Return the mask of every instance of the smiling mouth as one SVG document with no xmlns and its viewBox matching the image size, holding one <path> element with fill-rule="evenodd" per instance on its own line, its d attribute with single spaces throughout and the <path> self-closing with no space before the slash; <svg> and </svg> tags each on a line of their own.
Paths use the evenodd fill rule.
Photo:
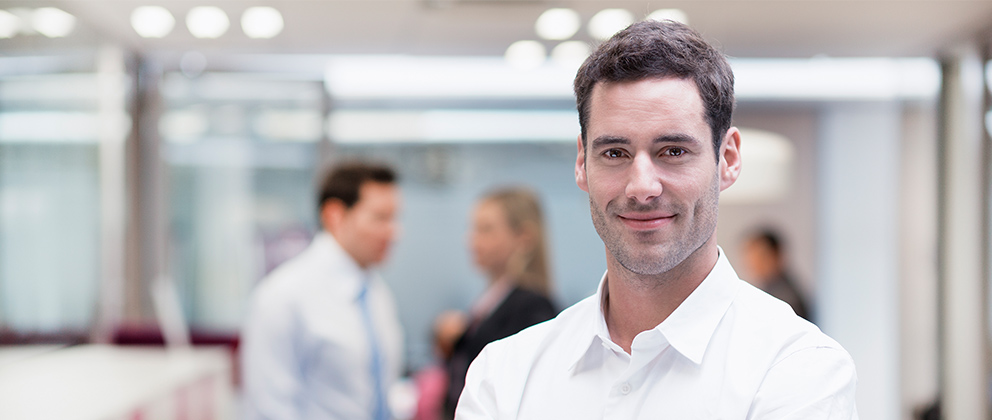
<svg viewBox="0 0 992 420">
<path fill-rule="evenodd" d="M 624 225 L 636 230 L 647 230 L 659 228 L 669 223 L 674 219 L 675 215 L 651 215 L 629 214 L 627 215 L 619 215 L 617 216 Z"/>
</svg>

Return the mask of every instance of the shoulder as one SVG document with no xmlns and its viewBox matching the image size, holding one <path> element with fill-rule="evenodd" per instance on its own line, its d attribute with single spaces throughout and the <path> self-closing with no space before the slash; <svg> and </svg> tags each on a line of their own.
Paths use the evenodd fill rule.
<svg viewBox="0 0 992 420">
<path fill-rule="evenodd" d="M 507 297 L 505 301 L 506 304 L 533 308 L 553 308 L 554 306 L 551 300 L 547 297 L 543 295 L 520 287 L 515 287 Z"/>
<path fill-rule="evenodd" d="M 305 294 L 306 286 L 315 274 L 315 264 L 311 249 L 308 249 L 280 265 L 258 282 L 251 294 L 250 301 L 250 307 L 253 312 L 260 311 L 281 310 L 286 306 L 291 304 Z"/>
<path fill-rule="evenodd" d="M 515 334 L 505 338 L 491 342 L 485 348 L 483 352 L 489 360 L 497 366 L 508 367 L 518 367 L 527 369 L 537 361 L 540 355 L 547 353 L 551 349 L 565 348 L 571 345 L 570 340 L 575 338 L 577 332 L 587 328 L 592 325 L 589 321 L 591 313 L 595 311 L 593 300 L 591 296 L 562 311 L 556 316 L 548 320 L 526 328 Z M 534 294 L 545 301 L 551 303 L 545 297 Z"/>
<path fill-rule="evenodd" d="M 732 310 L 736 320 L 736 327 L 745 330 L 750 334 L 781 342 L 801 341 L 797 344 L 806 343 L 819 346 L 840 346 L 820 330 L 817 326 L 797 315 L 789 304 L 778 299 L 745 282 L 741 281 L 741 286 L 732 306 Z"/>
<path fill-rule="evenodd" d="M 581 331 L 592 329 L 587 319 L 590 311 L 595 311 L 597 304 L 588 298 L 560 312 L 557 317 L 525 329 L 514 335 L 489 343 L 472 363 L 468 371 L 464 389 L 459 400 L 456 418 L 469 419 L 513 418 L 529 379 L 539 370 L 564 371 L 571 362 L 567 355 L 575 352 L 584 336 Z"/>
<path fill-rule="evenodd" d="M 815 325 L 797 315 L 788 304 L 770 296 L 758 289 L 746 283 L 741 287 L 732 309 L 735 323 L 735 335 L 744 338 L 737 343 L 746 342 L 753 354 L 760 353 L 765 360 L 769 369 L 774 369 L 800 362 L 808 369 L 819 369 L 825 371 L 844 371 L 848 368 L 853 378 L 853 360 L 847 351 L 836 341 L 823 332 Z"/>
</svg>

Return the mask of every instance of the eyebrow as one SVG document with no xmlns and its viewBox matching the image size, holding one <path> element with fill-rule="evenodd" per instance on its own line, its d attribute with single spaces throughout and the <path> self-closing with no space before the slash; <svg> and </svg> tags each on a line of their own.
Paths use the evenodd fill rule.
<svg viewBox="0 0 992 420">
<path fill-rule="evenodd" d="M 592 142 L 590 148 L 599 148 L 614 145 L 628 145 L 632 143 L 628 138 L 624 137 L 604 135 L 596 138 Z M 700 141 L 691 135 L 679 133 L 678 134 L 664 135 L 655 138 L 652 142 L 653 144 L 664 143 L 699 143 Z"/>
<path fill-rule="evenodd" d="M 700 141 L 692 136 L 687 134 L 677 133 L 679 134 L 666 135 L 660 136 L 654 139 L 652 143 L 697 143 Z"/>
<path fill-rule="evenodd" d="M 594 139 L 591 144 L 589 148 L 599 148 L 612 145 L 627 145 L 631 143 L 630 140 L 624 137 L 610 136 L 601 136 Z"/>
</svg>

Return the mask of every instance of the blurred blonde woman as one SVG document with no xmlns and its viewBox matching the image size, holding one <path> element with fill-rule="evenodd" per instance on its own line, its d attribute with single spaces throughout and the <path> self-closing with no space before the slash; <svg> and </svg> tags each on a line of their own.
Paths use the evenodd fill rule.
<svg viewBox="0 0 992 420">
<path fill-rule="evenodd" d="M 437 320 L 438 332 L 446 331 L 452 345 L 445 349 L 449 382 L 445 403 L 446 416 L 451 418 L 464 384 L 465 375 L 471 362 L 488 343 L 514 334 L 527 327 L 553 318 L 557 312 L 550 298 L 551 286 L 547 248 L 540 204 L 535 194 L 523 188 L 503 188 L 482 196 L 474 208 L 470 236 L 470 245 L 475 265 L 485 274 L 488 284 L 486 289 L 474 303 L 468 314 L 445 313 Z"/>
</svg>

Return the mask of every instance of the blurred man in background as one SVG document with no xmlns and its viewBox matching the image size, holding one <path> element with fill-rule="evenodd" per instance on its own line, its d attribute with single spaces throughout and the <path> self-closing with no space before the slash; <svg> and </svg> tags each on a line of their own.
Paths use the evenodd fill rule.
<svg viewBox="0 0 992 420">
<path fill-rule="evenodd" d="M 396 218 L 399 200 L 395 174 L 390 168 L 362 163 L 349 163 L 333 169 L 325 178 L 319 194 L 319 218 L 323 229 L 304 252 L 274 270 L 255 290 L 242 336 L 245 418 L 279 420 L 320 419 L 383 420 L 391 418 L 386 393 L 402 369 L 402 331 L 391 292 L 373 269 L 385 259 L 397 230 Z"/>
</svg>

